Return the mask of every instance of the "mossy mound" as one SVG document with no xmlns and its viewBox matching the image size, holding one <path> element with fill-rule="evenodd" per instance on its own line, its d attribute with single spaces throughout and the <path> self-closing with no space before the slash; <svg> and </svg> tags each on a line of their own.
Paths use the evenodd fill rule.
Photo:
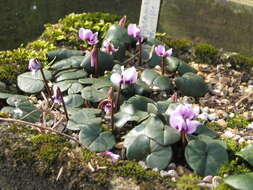
<svg viewBox="0 0 253 190">
<path fill-rule="evenodd" d="M 1 125 L 0 130 L 1 147 L 0 154 L 0 172 L 1 170 L 0 185 L 0 189 L 15 189 L 21 186 L 25 189 L 104 189 L 118 189 L 120 186 L 123 189 L 129 189 L 129 185 L 133 189 L 168 189 L 176 185 L 167 177 L 162 178 L 159 174 L 150 170 L 145 170 L 138 163 L 131 161 L 119 161 L 115 163 L 111 162 L 107 156 L 103 155 L 98 155 L 80 147 L 73 146 L 67 139 L 51 134 L 38 133 L 37 131 L 20 126 L 12 125 Z M 125 187 L 121 186 L 125 183 Z"/>
<path fill-rule="evenodd" d="M 48 63 L 46 55 L 48 51 L 56 49 L 56 47 L 77 49 L 81 43 L 77 35 L 80 27 L 88 28 L 94 31 L 99 32 L 99 38 L 101 38 L 111 25 L 117 22 L 120 18 L 119 16 L 111 14 L 105 13 L 84 13 L 82 14 L 71 14 L 62 19 L 60 19 L 58 23 L 53 25 L 51 24 L 46 24 L 45 29 L 41 36 L 35 41 L 30 43 L 25 47 L 22 46 L 16 49 L 12 50 L 4 51 L 0 51 L 0 81 L 4 82 L 8 84 L 15 83 L 16 77 L 27 70 L 28 64 L 29 59 L 36 57 L 45 65 L 49 64 Z"/>
</svg>

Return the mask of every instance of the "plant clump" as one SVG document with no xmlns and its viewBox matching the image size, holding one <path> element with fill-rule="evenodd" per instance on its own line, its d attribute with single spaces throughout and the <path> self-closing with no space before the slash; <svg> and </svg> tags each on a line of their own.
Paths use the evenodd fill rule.
<svg viewBox="0 0 253 190">
<path fill-rule="evenodd" d="M 195 50 L 195 52 L 196 60 L 202 63 L 213 64 L 217 64 L 219 50 L 211 45 L 207 44 L 197 44 Z"/>
</svg>

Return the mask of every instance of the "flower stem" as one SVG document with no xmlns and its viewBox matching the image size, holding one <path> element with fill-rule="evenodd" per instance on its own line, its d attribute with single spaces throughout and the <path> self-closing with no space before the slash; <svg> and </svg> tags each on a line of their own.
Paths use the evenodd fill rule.
<svg viewBox="0 0 253 190">
<path fill-rule="evenodd" d="M 140 51 L 139 60 L 139 66 L 143 65 L 142 64 L 142 42 L 141 38 L 138 39 L 139 45 L 139 53 Z"/>
<path fill-rule="evenodd" d="M 94 45 L 96 57 L 96 59 L 95 64 L 96 62 L 95 67 L 95 74 L 98 78 L 99 76 L 99 65 L 98 52 L 98 47 L 97 49 L 96 45 Z"/>
<path fill-rule="evenodd" d="M 44 74 L 43 69 L 40 69 L 41 73 L 45 86 L 48 96 L 52 99 L 52 94 L 47 82 L 47 81 Z"/>
<path fill-rule="evenodd" d="M 117 111 L 119 106 L 119 102 L 121 90 L 121 85 L 123 84 L 120 83 L 117 94 L 115 105 L 115 111 Z"/>
<path fill-rule="evenodd" d="M 60 91 L 60 96 L 62 100 L 62 102 L 63 108 L 66 116 L 67 122 L 69 119 L 68 114 L 65 104 L 61 90 Z M 64 128 L 65 130 L 65 127 Z"/>
<path fill-rule="evenodd" d="M 162 57 L 161 61 L 162 75 L 164 75 L 165 71 L 165 67 L 164 63 L 165 61 L 165 57 Z"/>
<path fill-rule="evenodd" d="M 110 122 L 111 120 L 111 126 L 113 132 L 115 130 L 114 121 L 114 98 L 113 93 L 114 95 L 114 91 L 113 87 L 111 87 L 109 96 L 111 97 L 109 97 L 111 101 L 111 118 Z"/>
</svg>

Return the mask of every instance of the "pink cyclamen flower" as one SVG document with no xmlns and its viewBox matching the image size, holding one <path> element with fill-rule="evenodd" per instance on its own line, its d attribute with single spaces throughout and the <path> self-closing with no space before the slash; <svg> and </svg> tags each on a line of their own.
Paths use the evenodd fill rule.
<svg viewBox="0 0 253 190">
<path fill-rule="evenodd" d="M 141 38 L 141 31 L 139 27 L 135 24 L 129 24 L 128 27 L 128 35 L 133 36 L 135 38 Z"/>
<path fill-rule="evenodd" d="M 194 133 L 199 125 L 202 123 L 194 119 L 198 118 L 197 117 L 197 113 L 193 110 L 192 106 L 188 104 L 183 104 L 185 105 L 180 105 L 170 114 L 170 118 L 169 123 L 170 121 L 170 126 L 180 131 L 190 134 Z"/>
<path fill-rule="evenodd" d="M 108 103 L 104 105 L 104 110 L 107 115 L 111 113 L 112 105 L 111 103 Z"/>
<path fill-rule="evenodd" d="M 59 104 L 61 104 L 63 101 L 61 94 L 60 88 L 59 87 L 55 87 L 57 88 L 54 88 L 54 93 L 52 97 L 52 98 L 54 102 L 54 103 Z"/>
<path fill-rule="evenodd" d="M 36 72 L 40 70 L 42 67 L 38 59 L 37 58 L 33 58 L 29 60 L 29 63 L 28 68 L 32 73 L 33 77 L 34 76 Z"/>
<path fill-rule="evenodd" d="M 124 16 L 120 19 L 119 24 L 122 28 L 124 28 L 126 23 L 127 18 L 126 15 Z"/>
<path fill-rule="evenodd" d="M 109 155 L 111 158 L 112 162 L 115 162 L 119 160 L 120 156 L 117 154 L 115 154 L 110 151 L 104 151 L 106 152 L 102 152 L 102 154 Z"/>
<path fill-rule="evenodd" d="M 98 38 L 97 40 L 98 32 L 94 33 L 89 29 L 80 28 L 79 31 L 79 35 L 80 39 L 88 42 L 88 44 L 93 45 L 97 44 L 99 42 Z"/>
<path fill-rule="evenodd" d="M 131 84 L 136 83 L 138 76 L 138 74 L 135 68 L 136 67 L 132 67 L 125 70 L 123 65 L 121 68 L 121 74 L 117 73 L 113 73 L 110 78 L 113 83 L 118 86 L 120 86 L 120 84 Z"/>
<path fill-rule="evenodd" d="M 111 53 L 118 51 L 118 49 L 115 49 L 113 44 L 109 41 L 105 41 L 102 48 L 100 49 L 103 51 L 109 54 L 113 54 Z"/>
<path fill-rule="evenodd" d="M 170 49 L 166 51 L 165 48 L 166 47 L 162 45 L 158 45 L 155 49 L 156 54 L 159 56 L 164 57 L 171 56 L 172 54 L 172 48 L 170 48 Z"/>
</svg>

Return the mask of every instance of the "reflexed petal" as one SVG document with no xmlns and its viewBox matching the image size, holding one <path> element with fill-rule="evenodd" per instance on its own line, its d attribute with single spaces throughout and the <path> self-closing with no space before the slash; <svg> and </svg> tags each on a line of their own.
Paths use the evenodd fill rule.
<svg viewBox="0 0 253 190">
<path fill-rule="evenodd" d="M 40 63 L 38 59 L 34 58 L 30 59 L 29 62 L 28 69 L 32 71 L 32 75 L 36 74 L 34 73 L 36 72 L 42 68 Z"/>
<path fill-rule="evenodd" d="M 163 45 L 158 45 L 155 49 L 155 51 L 158 56 L 162 56 L 163 57 L 164 56 L 165 48 Z"/>
<path fill-rule="evenodd" d="M 59 87 L 55 87 L 57 88 L 54 88 L 54 93 L 52 97 L 52 99 L 55 101 L 53 102 L 59 104 L 63 102 L 61 95 L 61 92 Z"/>
<path fill-rule="evenodd" d="M 120 19 L 119 24 L 120 26 L 124 28 L 126 23 L 127 18 L 128 17 L 124 16 Z"/>
<path fill-rule="evenodd" d="M 113 162 L 117 162 L 115 161 L 119 160 L 120 156 L 117 154 L 115 154 L 110 151 L 104 151 L 106 152 L 102 152 L 102 154 L 109 155 L 111 157 L 112 161 Z"/>
<path fill-rule="evenodd" d="M 170 117 L 170 121 L 169 119 L 170 125 L 171 127 L 177 129 L 179 131 L 181 131 L 185 129 L 186 128 L 186 124 L 183 118 L 180 116 L 172 114 Z"/>
<path fill-rule="evenodd" d="M 111 109 L 112 107 L 111 103 L 107 103 L 104 107 L 104 110 L 106 114 L 107 114 L 111 113 Z"/>
<path fill-rule="evenodd" d="M 121 82 L 122 84 L 122 76 L 118 73 L 113 73 L 110 78 L 111 82 L 116 85 L 119 86 L 120 84 Z"/>
<path fill-rule="evenodd" d="M 79 31 L 79 36 L 81 40 L 89 40 L 90 38 L 93 34 L 91 30 L 89 29 L 80 28 Z"/>
<path fill-rule="evenodd" d="M 168 57 L 166 56 L 172 56 L 173 51 L 171 47 L 170 49 L 165 52 L 164 56 Z"/>
<path fill-rule="evenodd" d="M 122 72 L 123 78 L 124 83 L 129 84 L 127 83 L 131 83 L 131 84 L 136 82 L 138 77 L 138 74 L 135 68 L 136 67 L 132 67 L 130 68 L 129 68 L 125 70 Z"/>
<path fill-rule="evenodd" d="M 98 34 L 98 32 L 94 33 L 93 35 L 93 33 L 91 34 L 88 40 L 88 44 L 93 45 L 97 44 L 99 41 L 97 38 Z"/>
<path fill-rule="evenodd" d="M 201 122 L 195 120 L 191 120 L 187 119 L 186 122 L 187 127 L 185 131 L 186 133 L 190 134 L 194 133 L 199 125 L 201 125 Z"/>
<path fill-rule="evenodd" d="M 140 28 L 135 24 L 129 24 L 128 27 L 128 34 L 131 36 L 136 37 L 134 38 L 140 37 Z"/>
</svg>

